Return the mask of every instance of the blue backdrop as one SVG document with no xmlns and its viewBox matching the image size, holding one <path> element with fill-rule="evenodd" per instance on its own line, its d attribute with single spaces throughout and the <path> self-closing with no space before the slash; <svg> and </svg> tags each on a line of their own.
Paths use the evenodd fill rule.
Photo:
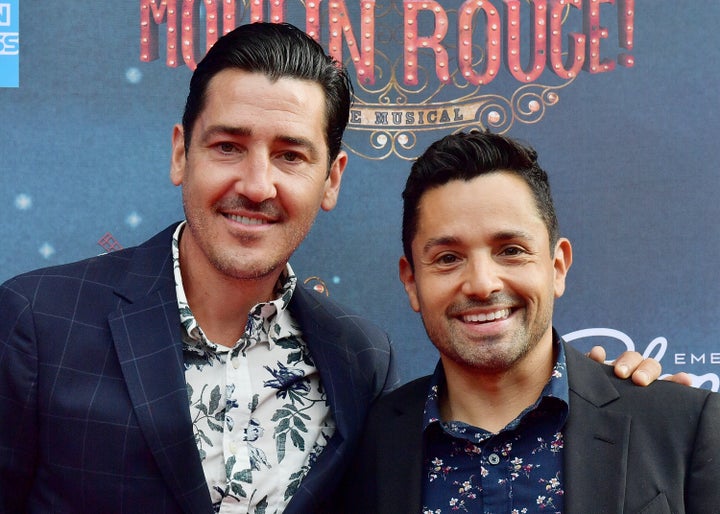
<svg viewBox="0 0 720 514">
<path fill-rule="evenodd" d="M 302 279 L 324 284 L 330 295 L 373 318 L 390 332 L 398 349 L 404 379 L 431 371 L 437 358 L 417 316 L 409 308 L 396 271 L 399 254 L 400 193 L 411 161 L 428 143 L 453 130 L 486 126 L 533 143 L 551 177 L 563 233 L 574 243 L 575 257 L 566 294 L 556 305 L 555 326 L 582 348 L 601 341 L 613 355 L 628 347 L 659 358 L 666 372 L 688 371 L 698 386 L 720 390 L 720 282 L 716 260 L 720 252 L 720 177 L 718 104 L 720 47 L 716 34 L 720 13 L 718 1 L 576 1 L 570 7 L 551 1 L 476 2 L 373 0 L 317 3 L 288 0 L 256 11 L 237 0 L 229 24 L 247 23 L 255 13 L 267 20 L 282 19 L 316 32 L 320 42 L 345 61 L 356 80 L 356 103 L 346 141 L 351 158 L 337 210 L 322 214 L 292 264 Z M 135 245 L 182 216 L 180 195 L 168 179 L 171 127 L 180 120 L 193 60 L 201 58 L 213 25 L 212 14 L 230 15 L 211 0 L 126 0 L 119 2 L 0 0 L 0 281 L 33 268 L 80 259 L 113 247 Z M 172 53 L 174 22 L 179 31 L 191 26 L 191 59 Z M 571 76 L 561 71 L 582 60 L 585 68 Z M 570 57 L 580 40 L 585 50 Z M 518 26 L 518 39 L 511 38 L 512 26 Z M 560 40 L 560 58 L 552 57 Z"/>
</svg>

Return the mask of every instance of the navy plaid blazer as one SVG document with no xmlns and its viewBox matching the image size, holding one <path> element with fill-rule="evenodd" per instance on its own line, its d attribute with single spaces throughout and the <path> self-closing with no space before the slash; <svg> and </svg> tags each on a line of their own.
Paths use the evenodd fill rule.
<svg viewBox="0 0 720 514">
<path fill-rule="evenodd" d="M 0 512 L 165 513 L 212 513 L 212 506 L 192 430 L 184 373 L 180 326 L 172 266 L 171 241 L 174 225 L 140 245 L 71 264 L 38 270 L 15 277 L 0 287 Z M 288 506 L 285 513 L 321 512 L 332 493 L 358 440 L 369 404 L 383 392 L 397 386 L 389 338 L 379 328 L 321 295 L 298 286 L 289 308 L 304 334 L 326 390 L 337 425 L 336 433 L 311 469 Z"/>
</svg>

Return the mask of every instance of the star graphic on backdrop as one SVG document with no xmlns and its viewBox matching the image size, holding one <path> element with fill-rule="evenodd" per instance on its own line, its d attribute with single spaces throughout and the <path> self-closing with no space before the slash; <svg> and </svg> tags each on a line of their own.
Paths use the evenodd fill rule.
<svg viewBox="0 0 720 514">
<path fill-rule="evenodd" d="M 44 242 L 40 247 L 38 250 L 40 254 L 43 258 L 48 259 L 53 255 L 57 252 L 56 251 L 54 247 L 49 243 L 48 242 Z"/>
<path fill-rule="evenodd" d="M 142 217 L 135 211 L 132 211 L 125 219 L 125 223 L 132 228 L 136 228 L 142 221 Z"/>
<path fill-rule="evenodd" d="M 23 193 L 19 194 L 15 197 L 15 203 L 14 201 L 15 207 L 19 210 L 29 210 L 32 206 L 32 198 L 28 195 Z"/>
</svg>

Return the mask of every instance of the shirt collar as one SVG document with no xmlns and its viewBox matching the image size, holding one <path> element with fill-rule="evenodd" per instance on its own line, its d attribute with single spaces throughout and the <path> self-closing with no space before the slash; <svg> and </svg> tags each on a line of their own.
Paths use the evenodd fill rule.
<svg viewBox="0 0 720 514">
<path fill-rule="evenodd" d="M 243 351 L 255 343 L 265 341 L 269 344 L 270 350 L 281 339 L 302 333 L 290 314 L 288 307 L 297 283 L 297 278 L 288 262 L 275 287 L 275 299 L 271 301 L 257 304 L 251 309 L 247 320 L 245 333 L 236 346 L 243 344 Z M 172 252 L 174 276 L 179 310 L 182 325 L 186 336 L 185 340 L 190 344 L 197 343 L 203 343 L 216 350 L 225 350 L 208 339 L 197 322 L 188 304 L 183 285 L 179 255 L 179 243 L 182 231 L 186 225 L 186 221 L 182 221 L 177 227 L 172 237 Z"/>
<path fill-rule="evenodd" d="M 527 413 L 536 409 L 546 398 L 561 402 L 561 416 L 559 420 L 562 426 L 566 420 L 569 407 L 569 385 L 567 374 L 566 357 L 562 340 L 553 328 L 553 346 L 557 351 L 557 358 L 550 378 L 536 402 L 525 410 L 513 421 L 505 429 L 513 429 Z M 445 373 L 441 363 L 439 361 L 431 378 L 429 390 L 425 405 L 423 425 L 425 431 L 429 426 L 441 423 L 440 406 L 439 400 L 446 385 Z"/>
</svg>

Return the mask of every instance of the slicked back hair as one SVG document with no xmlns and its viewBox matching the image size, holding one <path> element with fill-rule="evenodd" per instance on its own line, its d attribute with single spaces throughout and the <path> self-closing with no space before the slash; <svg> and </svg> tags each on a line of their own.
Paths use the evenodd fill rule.
<svg viewBox="0 0 720 514">
<path fill-rule="evenodd" d="M 218 39 L 198 65 L 192 76 L 182 121 L 183 126 L 185 152 L 189 149 L 195 122 L 204 107 L 208 85 L 215 75 L 228 68 L 263 73 L 272 81 L 287 77 L 312 81 L 320 85 L 324 92 L 326 103 L 326 140 L 329 156 L 329 165 L 337 156 L 341 148 L 343 134 L 348 121 L 352 94 L 352 86 L 345 69 L 326 53 L 316 41 L 299 29 L 290 24 L 254 23 L 240 26 Z"/>
</svg>

